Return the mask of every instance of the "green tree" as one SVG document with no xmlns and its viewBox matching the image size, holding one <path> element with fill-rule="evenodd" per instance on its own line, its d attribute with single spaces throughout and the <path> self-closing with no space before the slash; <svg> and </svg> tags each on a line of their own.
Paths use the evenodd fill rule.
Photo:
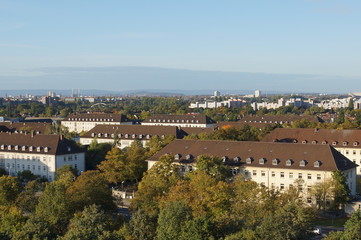
<svg viewBox="0 0 361 240">
<path fill-rule="evenodd" d="M 347 184 L 347 182 L 346 178 L 342 172 L 338 170 L 332 172 L 333 193 L 334 203 L 334 208 L 337 209 L 341 206 L 341 207 L 349 201 L 350 190 Z"/>
<path fill-rule="evenodd" d="M 20 182 L 19 181 L 16 177 L 6 176 L 6 175 L 0 177 L 0 205 L 10 205 L 14 203 L 17 197 L 20 193 L 22 191 L 22 187 Z"/>
<path fill-rule="evenodd" d="M 361 240 L 361 211 L 359 210 L 352 214 L 351 218 L 345 223 L 345 230 L 343 234 L 342 240 Z"/>
<path fill-rule="evenodd" d="M 97 171 L 88 171 L 82 173 L 71 186 L 67 189 L 66 194 L 69 199 L 71 203 L 71 206 L 74 212 L 77 210 L 82 210 L 84 207 L 89 206 L 94 204 L 100 206 L 103 210 L 108 211 L 115 211 L 116 207 L 113 201 L 112 192 L 103 176 Z"/>
<path fill-rule="evenodd" d="M 0 238 L 3 240 L 11 239 L 12 237 L 16 232 L 21 230 L 26 221 L 26 217 L 22 214 L 21 210 L 14 206 L 0 206 Z"/>
<path fill-rule="evenodd" d="M 111 149 L 112 148 L 111 144 L 105 143 L 98 143 L 95 138 L 89 146 L 86 152 L 86 169 L 89 170 L 96 170 L 97 168 L 96 166 L 100 164 L 100 163 L 104 161 L 107 154 Z"/>
<path fill-rule="evenodd" d="M 157 221 L 157 216 L 155 215 L 151 215 L 147 213 L 142 210 L 138 210 L 133 214 L 128 226 L 131 235 L 134 239 L 141 240 L 152 240 L 154 239 L 156 235 Z"/>
<path fill-rule="evenodd" d="M 203 155 L 199 156 L 198 157 L 196 163 L 197 170 L 202 171 L 220 180 L 224 180 L 229 177 L 231 176 L 231 174 L 228 167 L 224 164 L 222 159 L 218 157 L 209 156 Z"/>
<path fill-rule="evenodd" d="M 191 217 L 191 210 L 187 207 L 185 203 L 181 201 L 171 202 L 167 203 L 165 207 L 160 211 L 158 219 L 157 235 L 156 240 L 167 240 L 180 239 L 179 236 L 183 229 L 186 221 Z"/>
<path fill-rule="evenodd" d="M 65 237 L 59 238 L 62 240 L 74 240 L 79 239 L 96 240 L 101 239 L 105 240 L 108 239 L 112 239 L 111 234 L 112 231 L 115 227 L 115 223 L 111 215 L 105 213 L 99 206 L 95 205 L 92 205 L 85 207 L 83 211 L 79 213 L 76 213 L 69 223 L 68 230 L 64 236 Z"/>
</svg>

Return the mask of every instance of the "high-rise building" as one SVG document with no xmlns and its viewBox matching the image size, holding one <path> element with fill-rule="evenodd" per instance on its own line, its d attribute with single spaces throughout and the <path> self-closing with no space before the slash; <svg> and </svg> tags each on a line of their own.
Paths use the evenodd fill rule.
<svg viewBox="0 0 361 240">
<path fill-rule="evenodd" d="M 260 90 L 256 90 L 255 93 L 254 97 L 255 96 L 256 97 L 260 97 L 261 95 L 261 91 Z"/>
<path fill-rule="evenodd" d="M 214 90 L 214 97 L 216 97 L 220 96 L 220 92 L 216 90 L 215 92 Z"/>
</svg>

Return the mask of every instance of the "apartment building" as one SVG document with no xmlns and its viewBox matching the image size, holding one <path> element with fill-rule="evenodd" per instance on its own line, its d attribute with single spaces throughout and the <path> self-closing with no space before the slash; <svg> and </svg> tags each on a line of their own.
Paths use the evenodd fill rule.
<svg viewBox="0 0 361 240">
<path fill-rule="evenodd" d="M 75 114 L 72 114 L 66 117 L 61 123 L 64 126 L 68 128 L 70 132 L 75 132 L 80 133 L 89 131 L 97 125 L 120 125 L 118 124 L 125 125 L 131 125 L 134 123 L 125 117 L 127 116 L 121 114 L 107 113 L 79 113 Z"/>
<path fill-rule="evenodd" d="M 295 129 L 283 128 L 279 128 L 274 130 L 261 141 L 266 142 L 277 142 L 294 143 L 298 143 L 312 145 L 330 145 L 333 147 L 350 160 L 358 165 L 357 170 L 357 175 L 361 178 L 361 130 L 347 130 L 325 129 L 309 129 L 301 128 Z"/>
<path fill-rule="evenodd" d="M 132 142 L 136 141 L 136 140 L 140 141 L 145 148 L 147 142 L 151 139 L 152 136 L 157 136 L 161 138 L 165 138 L 167 136 L 173 136 L 176 138 L 180 136 L 180 134 L 177 127 L 173 126 L 154 126 L 132 125 L 97 125 L 92 129 L 82 136 L 80 138 L 80 143 L 83 145 L 88 145 L 95 140 L 99 143 L 108 143 L 113 144 L 115 141 L 119 148 L 123 149 L 130 146 Z"/>
<path fill-rule="evenodd" d="M 332 177 L 332 171 L 339 170 L 343 172 L 347 180 L 347 182 L 352 194 L 356 194 L 356 164 L 351 161 L 329 145 L 318 145 L 296 144 L 261 142 L 212 141 L 200 140 L 175 140 L 153 156 L 147 160 L 149 169 L 157 162 L 160 157 L 166 154 L 174 156 L 174 163 L 179 165 L 180 171 L 183 173 L 194 170 L 196 166 L 196 160 L 198 156 L 203 155 L 215 156 L 223 159 L 224 164 L 228 165 L 234 175 L 242 173 L 248 178 L 266 187 L 278 189 L 282 191 L 291 187 L 297 187 L 310 202 L 309 196 L 312 186 Z"/>
<path fill-rule="evenodd" d="M 85 171 L 85 151 L 73 142 L 68 140 L 61 136 L 55 135 L 50 135 L 40 134 L 38 135 L 22 133 L 0 133 L 0 167 L 8 171 L 9 175 L 16 176 L 19 171 L 29 170 L 34 174 L 45 178 L 52 182 L 55 178 L 55 171 L 65 165 L 70 165 L 80 171 Z"/>
<path fill-rule="evenodd" d="M 167 126 L 188 127 L 197 127 L 204 128 L 213 127 L 216 123 L 216 122 L 212 120 L 212 119 L 205 115 L 199 114 L 175 115 L 160 114 L 156 114 L 151 116 L 147 119 L 142 122 L 142 125 L 153 126 Z"/>
</svg>

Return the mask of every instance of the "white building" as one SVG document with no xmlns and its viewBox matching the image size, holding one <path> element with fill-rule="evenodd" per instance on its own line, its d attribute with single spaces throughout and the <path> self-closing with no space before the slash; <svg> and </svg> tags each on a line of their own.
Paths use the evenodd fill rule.
<svg viewBox="0 0 361 240">
<path fill-rule="evenodd" d="M 330 145 L 353 162 L 358 165 L 357 170 L 357 175 L 361 177 L 361 130 L 347 130 L 325 129 L 309 129 L 301 128 L 297 129 L 285 128 L 277 128 L 264 138 L 262 141 L 269 142 L 285 142 L 309 144 L 318 145 Z"/>
<path fill-rule="evenodd" d="M 78 114 L 72 114 L 66 117 L 61 123 L 64 126 L 68 128 L 70 132 L 75 132 L 80 133 L 84 131 L 86 132 L 90 130 L 96 126 L 97 125 L 105 125 L 103 124 L 111 125 L 115 125 L 119 124 L 126 125 L 133 125 L 132 121 L 128 120 L 125 115 L 120 114 L 108 113 L 82 113 Z"/>
<path fill-rule="evenodd" d="M 19 171 L 29 170 L 34 174 L 45 178 L 52 182 L 55 178 L 55 171 L 65 165 L 70 165 L 80 171 L 85 171 L 85 151 L 73 142 L 66 139 L 61 136 L 55 135 L 49 135 L 41 134 L 37 135 L 29 134 L 22 134 L 0 133 L 0 167 L 8 171 L 11 176 L 16 176 Z"/>
<path fill-rule="evenodd" d="M 100 143 L 107 143 L 112 144 L 116 142 L 117 146 L 122 149 L 129 147 L 131 143 L 137 140 L 141 142 L 145 148 L 147 142 L 154 136 L 157 136 L 161 138 L 164 138 L 168 136 L 174 136 L 176 139 L 178 136 L 178 128 L 171 126 L 153 126 L 131 125 L 97 125 L 92 129 L 88 132 L 80 137 L 80 143 L 83 145 L 89 145 L 94 140 Z"/>
<path fill-rule="evenodd" d="M 356 164 L 352 162 L 332 147 L 328 145 L 316 145 L 277 143 L 261 142 L 210 141 L 197 140 L 175 140 L 153 156 L 147 160 L 149 169 L 158 161 L 160 157 L 166 154 L 174 156 L 174 163 L 179 164 L 180 171 L 184 173 L 195 169 L 197 156 L 204 155 L 219 157 L 223 159 L 224 164 L 228 165 L 234 175 L 242 173 L 248 178 L 266 187 L 278 189 L 282 191 L 292 187 L 296 187 L 301 191 L 303 196 L 310 203 L 315 201 L 311 199 L 310 192 L 314 185 L 331 178 L 333 170 L 339 170 L 345 175 L 347 182 L 352 194 L 356 194 Z"/>
<path fill-rule="evenodd" d="M 198 114 L 178 115 L 177 115 L 156 114 L 151 116 L 143 122 L 141 123 L 142 125 L 153 126 L 167 126 L 188 127 L 195 127 L 206 128 L 215 126 L 216 122 L 214 121 L 210 118 L 205 115 Z"/>
<path fill-rule="evenodd" d="M 230 100 L 220 101 L 222 102 L 210 101 L 206 101 L 203 103 L 195 102 L 197 103 L 191 103 L 189 107 L 190 108 L 192 109 L 197 108 L 205 108 L 203 109 L 209 108 L 228 107 L 228 108 L 235 107 L 241 107 L 247 103 L 245 100 L 239 99 L 228 99 Z"/>
<path fill-rule="evenodd" d="M 256 98 L 261 96 L 261 91 L 260 90 L 256 90 L 254 96 L 255 98 L 256 96 Z"/>
</svg>

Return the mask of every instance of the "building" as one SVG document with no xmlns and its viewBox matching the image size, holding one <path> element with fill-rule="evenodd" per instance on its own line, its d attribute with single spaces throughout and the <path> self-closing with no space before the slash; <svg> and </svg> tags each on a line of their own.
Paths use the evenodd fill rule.
<svg viewBox="0 0 361 240">
<path fill-rule="evenodd" d="M 188 127 L 199 127 L 204 128 L 208 127 L 212 127 L 217 123 L 205 115 L 199 114 L 177 115 L 157 114 L 151 116 L 143 122 L 141 123 L 142 125 L 153 126 L 167 126 Z"/>
<path fill-rule="evenodd" d="M 90 130 L 96 126 L 97 125 L 120 125 L 118 124 L 127 125 L 131 125 L 134 123 L 133 122 L 127 119 L 125 115 L 120 114 L 108 113 L 79 113 L 75 114 L 72 114 L 66 117 L 61 123 L 64 126 L 68 128 L 70 132 L 75 132 L 79 133 L 84 131 L 86 132 Z"/>
<path fill-rule="evenodd" d="M 198 140 L 175 140 L 153 156 L 147 160 L 149 169 L 158 161 L 160 157 L 166 154 L 174 156 L 174 163 L 179 165 L 179 169 L 183 173 L 194 170 L 197 157 L 201 155 L 206 155 L 218 157 L 223 159 L 224 164 L 228 165 L 234 175 L 241 173 L 247 178 L 252 180 L 266 187 L 278 189 L 282 191 L 292 187 L 296 187 L 302 192 L 303 196 L 310 202 L 310 191 L 313 185 L 330 178 L 333 170 L 339 170 L 343 172 L 347 180 L 347 183 L 353 195 L 356 194 L 356 164 L 352 162 L 336 150 L 331 145 L 316 145 L 277 143 L 261 142 L 212 141 Z"/>
<path fill-rule="evenodd" d="M 206 101 L 203 103 L 198 102 L 192 103 L 189 106 L 190 109 L 199 108 L 205 108 L 203 109 L 210 108 L 226 107 L 230 108 L 237 107 L 241 107 L 248 103 L 244 100 L 240 99 L 235 99 L 231 98 L 231 99 L 223 101 L 218 102 L 216 101 Z"/>
<path fill-rule="evenodd" d="M 261 91 L 259 90 L 255 90 L 254 98 L 255 97 L 257 98 L 261 96 Z"/>
<path fill-rule="evenodd" d="M 29 133 L 33 132 L 35 134 L 50 134 L 51 128 L 52 128 L 52 124 L 50 123 L 26 122 L 4 122 L 0 123 L 0 131 L 4 132 L 21 133 L 25 133 L 25 132 Z"/>
<path fill-rule="evenodd" d="M 215 92 L 214 90 L 214 95 L 212 96 L 216 97 L 219 97 L 220 96 L 220 92 L 216 90 Z"/>
<path fill-rule="evenodd" d="M 248 115 L 237 121 L 240 122 L 246 123 L 252 126 L 253 123 L 262 123 L 266 125 L 267 124 L 292 124 L 296 121 L 299 121 L 303 119 L 316 123 L 322 122 L 324 121 L 320 118 L 316 116 L 310 116 L 290 115 L 266 115 L 260 116 L 252 115 Z"/>
<path fill-rule="evenodd" d="M 29 170 L 34 174 L 45 178 L 52 182 L 55 178 L 55 171 L 65 165 L 70 165 L 80 171 L 85 171 L 85 150 L 77 146 L 75 142 L 68 140 L 61 136 L 57 135 L 52 135 L 38 134 L 40 135 L 28 134 L 0 133 L 0 168 L 3 168 L 9 172 L 9 175 L 16 176 L 19 171 Z"/>
<path fill-rule="evenodd" d="M 279 128 L 274 130 L 261 141 L 266 142 L 279 142 L 296 143 L 300 143 L 310 145 L 330 145 L 340 152 L 342 154 L 355 163 L 359 165 L 357 168 L 357 175 L 361 178 L 361 130 L 347 130 L 325 129 L 309 129 L 301 128 L 295 129 L 283 128 Z"/>
<path fill-rule="evenodd" d="M 80 143 L 83 145 L 88 145 L 95 140 L 99 143 L 108 143 L 113 144 L 115 141 L 119 148 L 123 149 L 130 146 L 132 142 L 136 141 L 136 140 L 140 141 L 145 148 L 147 142 L 152 138 L 150 137 L 157 136 L 163 138 L 167 136 L 174 136 L 176 139 L 179 135 L 178 128 L 171 126 L 153 126 L 131 125 L 97 125 L 92 129 L 85 134 L 80 137 Z"/>
</svg>

